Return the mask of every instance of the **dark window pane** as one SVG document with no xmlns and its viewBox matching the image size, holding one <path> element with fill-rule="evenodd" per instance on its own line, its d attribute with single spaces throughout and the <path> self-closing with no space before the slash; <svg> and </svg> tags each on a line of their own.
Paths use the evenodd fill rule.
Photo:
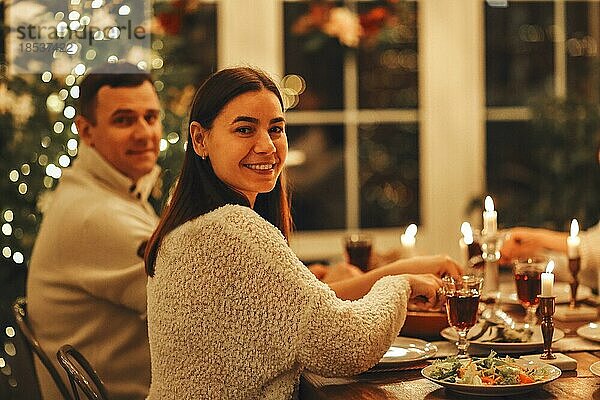
<svg viewBox="0 0 600 400">
<path fill-rule="evenodd" d="M 402 226 L 411 223 L 419 223 L 419 182 L 418 129 L 417 124 L 387 124 L 383 125 L 361 125 L 359 130 L 360 174 L 361 226 L 365 228 Z"/>
<path fill-rule="evenodd" d="M 344 97 L 343 88 L 343 63 L 344 49 L 336 39 L 324 34 L 321 30 L 308 28 L 308 20 L 317 19 L 318 7 L 324 7 L 323 4 L 317 3 L 310 4 L 303 2 L 286 3 L 284 4 L 285 48 L 285 73 L 300 75 L 306 82 L 306 87 L 304 92 L 300 97 L 296 110 L 332 109 L 342 109 Z"/>
<path fill-rule="evenodd" d="M 345 227 L 346 204 L 345 197 L 344 144 L 344 136 L 343 127 L 338 125 L 290 126 L 286 127 L 290 151 L 287 168 L 292 194 L 292 209 L 296 230 L 341 229 Z"/>
<path fill-rule="evenodd" d="M 486 70 L 487 106 L 506 106 L 525 105 L 531 97 L 546 94 L 552 94 L 553 90 L 554 49 L 552 28 L 553 24 L 553 2 L 510 2 L 507 8 L 485 6 Z"/>
<path fill-rule="evenodd" d="M 567 90 L 570 97 L 584 101 L 599 102 L 600 90 L 600 59 L 598 55 L 598 45 L 600 41 L 600 3 L 596 2 L 566 2 L 567 28 Z"/>
<path fill-rule="evenodd" d="M 535 161 L 531 159 L 534 142 L 531 132 L 531 123 L 527 122 L 487 122 L 487 189 L 494 199 L 496 207 L 499 211 L 499 224 L 503 226 L 527 225 L 532 223 L 531 209 L 536 193 L 536 182 Z"/>
<path fill-rule="evenodd" d="M 363 24 L 364 34 L 358 54 L 359 80 L 359 108 L 389 108 L 416 107 L 418 95 L 417 80 L 417 16 L 416 3 L 406 2 L 373 1 L 359 4 L 359 10 Z M 378 21 L 385 20 L 384 26 L 379 26 Z"/>
<path fill-rule="evenodd" d="M 553 229 L 566 230 L 571 218 L 577 218 L 584 228 L 597 222 L 599 217 L 598 204 L 600 197 L 600 175 L 598 171 L 598 132 L 600 128 L 600 119 L 597 114 L 597 108 L 587 108 L 571 103 L 549 102 L 537 107 L 536 118 L 531 122 L 490 122 L 487 126 L 488 136 L 487 166 L 488 188 L 493 195 L 500 213 L 499 222 L 504 226 L 524 225 L 535 226 L 545 226 Z"/>
</svg>

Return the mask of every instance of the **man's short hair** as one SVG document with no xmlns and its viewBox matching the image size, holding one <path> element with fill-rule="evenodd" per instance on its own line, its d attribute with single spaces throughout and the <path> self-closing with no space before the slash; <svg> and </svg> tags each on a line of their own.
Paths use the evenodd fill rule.
<svg viewBox="0 0 600 400">
<path fill-rule="evenodd" d="M 154 83 L 149 73 L 141 70 L 132 64 L 124 62 L 107 63 L 91 70 L 84 77 L 80 84 L 80 95 L 78 103 L 79 114 L 95 125 L 96 121 L 97 94 L 101 87 L 105 86 L 116 87 L 136 87 L 141 85 L 146 81 Z"/>
</svg>

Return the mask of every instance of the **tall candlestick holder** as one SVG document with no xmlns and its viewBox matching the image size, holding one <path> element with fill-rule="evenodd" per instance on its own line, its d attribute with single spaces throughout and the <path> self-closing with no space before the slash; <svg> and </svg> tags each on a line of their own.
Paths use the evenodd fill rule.
<svg viewBox="0 0 600 400">
<path fill-rule="evenodd" d="M 506 234 L 497 232 L 491 233 L 487 233 L 484 229 L 476 238 L 481 248 L 482 253 L 481 256 L 484 262 L 484 271 L 483 275 L 484 279 L 482 292 L 487 301 L 492 304 L 492 308 L 485 310 L 482 315 L 485 318 L 492 318 L 496 317 L 502 319 L 499 304 L 500 300 L 499 277 L 499 267 L 498 262 L 500 258 L 500 251 L 505 239 Z"/>
<path fill-rule="evenodd" d="M 568 264 L 571 275 L 570 285 L 571 293 L 569 307 L 572 311 L 578 307 L 577 300 L 577 292 L 579 284 L 578 278 L 578 274 L 580 270 L 581 266 L 581 260 L 580 256 L 575 258 L 568 258 Z"/>
<path fill-rule="evenodd" d="M 543 340 L 544 353 L 539 358 L 543 360 L 552 360 L 557 358 L 552 352 L 551 348 L 553 339 L 554 329 L 553 315 L 555 311 L 555 304 L 556 296 L 548 296 L 538 295 L 539 301 L 539 309 L 542 316 L 541 329 Z"/>
</svg>

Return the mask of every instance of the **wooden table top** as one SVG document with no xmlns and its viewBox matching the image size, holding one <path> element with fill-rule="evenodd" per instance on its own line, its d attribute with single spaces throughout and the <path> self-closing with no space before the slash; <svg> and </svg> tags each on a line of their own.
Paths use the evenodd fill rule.
<svg viewBox="0 0 600 400">
<path fill-rule="evenodd" d="M 342 400 L 363 399 L 403 399 L 416 400 L 425 399 L 429 400 L 440 399 L 471 399 L 477 397 L 459 394 L 445 389 L 421 376 L 420 367 L 416 369 L 402 371 L 380 372 L 373 372 L 345 378 L 326 378 L 307 372 L 301 377 L 300 390 L 300 396 L 301 400 L 324 399 L 338 399 Z M 544 399 L 600 399 L 600 378 L 592 374 L 589 369 L 590 365 L 600 360 L 600 351 L 576 351 L 564 353 L 577 360 L 577 371 L 563 371 L 561 377 L 554 381 L 542 386 L 540 389 L 516 396 L 494 398 L 529 399 L 533 400 Z M 566 337 L 576 336 L 576 328 L 586 322 L 563 322 L 555 321 L 555 326 L 566 332 Z"/>
</svg>

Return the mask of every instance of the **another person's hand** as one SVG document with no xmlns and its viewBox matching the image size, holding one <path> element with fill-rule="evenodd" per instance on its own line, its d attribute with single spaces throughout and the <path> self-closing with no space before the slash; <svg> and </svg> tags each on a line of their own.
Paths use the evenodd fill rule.
<svg viewBox="0 0 600 400">
<path fill-rule="evenodd" d="M 314 264 L 308 267 L 318 279 L 325 283 L 330 283 L 339 281 L 357 276 L 364 274 L 359 268 L 353 265 L 346 263 L 338 263 L 338 264 L 327 266 L 320 264 Z"/>
<path fill-rule="evenodd" d="M 463 275 L 463 269 L 457 262 L 447 255 L 437 255 L 433 256 L 421 256 L 410 258 L 411 264 L 405 268 L 407 273 L 414 274 L 433 274 L 439 277 L 447 275 L 456 277 Z"/>
<path fill-rule="evenodd" d="M 442 280 L 438 277 L 432 274 L 405 274 L 404 276 L 408 281 L 411 287 L 411 292 L 409 300 L 409 308 L 414 309 L 439 309 L 443 300 L 443 296 L 440 296 L 440 289 L 442 286 Z"/>
<path fill-rule="evenodd" d="M 507 264 L 511 262 L 511 260 L 518 258 L 526 258 L 535 256 L 542 252 L 544 248 L 544 240 L 543 230 L 532 228 L 520 227 L 511 229 L 507 238 L 502 247 L 500 263 Z"/>
</svg>

